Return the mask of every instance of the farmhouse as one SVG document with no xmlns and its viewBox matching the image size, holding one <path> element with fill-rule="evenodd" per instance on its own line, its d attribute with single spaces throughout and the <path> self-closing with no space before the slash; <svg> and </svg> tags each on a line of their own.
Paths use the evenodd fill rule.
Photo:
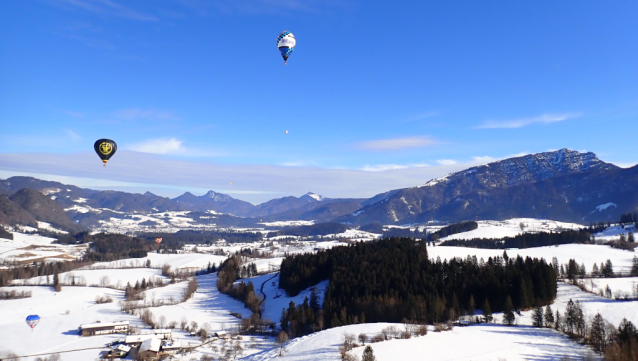
<svg viewBox="0 0 638 361">
<path fill-rule="evenodd" d="M 158 337 L 165 340 L 172 339 L 172 330 L 170 329 L 155 329 L 157 330 L 153 330 L 153 334 Z"/>
<path fill-rule="evenodd" d="M 120 345 L 115 348 L 114 348 L 104 355 L 102 358 L 107 359 L 124 358 L 130 352 L 131 348 L 131 347 L 121 344 Z"/>
<path fill-rule="evenodd" d="M 90 336 L 107 334 L 116 333 L 124 333 L 128 332 L 129 326 L 129 321 L 118 321 L 120 322 L 104 323 L 99 322 L 92 324 L 87 324 L 79 326 L 79 333 L 83 336 Z"/>
<path fill-rule="evenodd" d="M 150 339 L 154 337 L 154 335 L 146 334 L 144 335 L 132 335 L 126 336 L 125 340 L 125 344 L 132 347 L 137 347 L 141 345 L 145 340 Z"/>
<path fill-rule="evenodd" d="M 161 340 L 157 338 L 151 338 L 142 342 L 142 343 L 138 351 L 138 358 L 145 359 L 151 359 L 156 358 L 159 354 L 160 349 L 161 345 Z"/>
</svg>

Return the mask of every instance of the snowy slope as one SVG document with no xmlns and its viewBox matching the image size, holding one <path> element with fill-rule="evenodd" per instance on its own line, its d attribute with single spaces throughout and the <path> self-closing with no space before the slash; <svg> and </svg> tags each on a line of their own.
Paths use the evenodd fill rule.
<svg viewBox="0 0 638 361">
<path fill-rule="evenodd" d="M 263 296 L 260 290 L 262 284 L 264 284 L 263 290 L 266 295 L 262 308 L 263 312 L 262 317 L 278 323 L 283 308 L 288 308 L 291 301 L 298 305 L 303 303 L 306 297 L 310 298 L 311 291 L 312 287 L 302 291 L 297 296 L 289 297 L 284 290 L 278 288 L 279 278 L 279 274 L 268 274 L 261 276 L 240 280 L 245 283 L 252 282 L 255 288 L 256 294 Z M 323 303 L 324 292 L 329 282 L 325 280 L 316 285 L 319 295 L 319 304 Z"/>
<path fill-rule="evenodd" d="M 565 230 L 584 228 L 580 224 L 560 222 L 550 220 L 527 218 L 515 218 L 502 221 L 478 221 L 478 228 L 472 231 L 460 233 L 441 238 L 441 241 L 456 239 L 465 240 L 476 238 L 492 238 L 490 239 L 509 237 L 513 237 L 524 232 L 555 232 Z M 521 223 L 524 225 L 523 229 L 519 228 Z"/>
<path fill-rule="evenodd" d="M 523 257 L 542 258 L 551 263 L 552 257 L 556 257 L 560 263 L 567 263 L 570 259 L 574 258 L 579 264 L 584 263 L 588 272 L 590 271 L 595 261 L 598 265 L 610 258 L 616 272 L 629 272 L 632 259 L 635 253 L 617 249 L 604 245 L 568 244 L 566 245 L 552 246 L 522 249 L 508 249 L 507 253 L 509 257 L 515 257 L 520 254 Z M 450 259 L 454 257 L 466 258 L 468 255 L 483 258 L 486 262 L 489 257 L 502 256 L 503 250 L 482 249 L 461 247 L 450 247 L 436 246 L 434 247 L 428 247 L 428 254 L 430 258 L 435 259 L 440 256 L 443 259 Z"/>
<path fill-rule="evenodd" d="M 26 355 L 44 352 L 51 352 L 93 347 L 100 347 L 114 340 L 123 339 L 123 335 L 106 335 L 90 337 L 80 337 L 76 331 L 81 324 L 92 323 L 97 321 L 108 322 L 127 320 L 134 325 L 142 325 L 136 317 L 120 312 L 117 302 L 123 299 L 123 292 L 110 289 L 87 287 L 64 287 L 61 292 L 55 292 L 51 287 L 13 287 L 1 289 L 19 291 L 28 290 L 33 292 L 32 298 L 0 301 L 0 350 L 12 351 L 19 355 Z M 89 350 L 63 354 L 62 359 L 66 361 L 77 361 L 94 360 L 99 353 L 99 349 Z M 25 322 L 26 315 L 36 314 L 41 317 L 41 321 L 32 332 Z M 95 304 L 95 296 L 107 294 L 114 299 L 114 303 Z"/>
<path fill-rule="evenodd" d="M 577 355 L 587 353 L 587 349 L 564 336 L 550 329 L 539 329 L 528 327 L 509 327 L 498 325 L 482 325 L 461 328 L 457 327 L 452 331 L 437 333 L 430 331 L 427 335 L 404 340 L 392 340 L 371 344 L 377 361 L 418 360 L 496 360 L 500 358 L 510 361 L 535 359 L 539 360 L 558 359 L 565 355 Z M 375 323 L 377 324 L 350 325 L 326 330 L 293 340 L 287 347 L 285 357 L 278 357 L 278 349 L 245 358 L 246 360 L 257 361 L 275 360 L 288 361 L 299 361 L 340 360 L 338 348 L 343 342 L 343 334 L 347 332 L 356 335 L 364 333 L 371 337 L 379 333 L 384 328 L 391 325 L 403 328 L 402 324 Z M 359 347 L 350 352 L 360 357 L 364 348 Z"/>
</svg>

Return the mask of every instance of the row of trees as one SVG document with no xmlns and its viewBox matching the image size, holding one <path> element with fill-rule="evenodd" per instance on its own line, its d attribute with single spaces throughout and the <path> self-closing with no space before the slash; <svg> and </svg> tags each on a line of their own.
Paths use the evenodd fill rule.
<svg viewBox="0 0 638 361">
<path fill-rule="evenodd" d="M 288 309 L 283 307 L 279 322 L 281 329 L 287 333 L 291 337 L 299 337 L 314 332 L 323 330 L 325 327 L 324 313 L 319 303 L 319 292 L 316 286 L 312 289 L 310 299 L 306 296 L 302 304 L 296 305 L 292 300 L 289 304 Z"/>
<path fill-rule="evenodd" d="M 627 224 L 638 223 L 638 213 L 633 213 L 633 215 L 631 212 L 624 214 L 623 213 L 620 217 L 619 223 L 622 224 Z"/>
<path fill-rule="evenodd" d="M 254 313 L 261 314 L 260 306 L 261 298 L 255 294 L 254 286 L 251 281 L 246 284 L 241 282 L 236 285 L 234 284 L 237 279 L 254 276 L 257 272 L 256 264 L 252 263 L 248 265 L 244 264 L 244 261 L 240 255 L 235 255 L 225 260 L 219 267 L 218 276 L 216 285 L 219 291 L 243 302 L 246 307 L 250 309 Z"/>
<path fill-rule="evenodd" d="M 425 242 L 416 242 L 409 238 L 384 240 L 341 247 L 315 253 L 286 257 L 282 263 L 280 273 L 280 287 L 292 295 L 325 279 L 330 280 L 323 302 L 323 310 L 327 319 L 327 326 L 332 327 L 361 322 L 398 322 L 405 318 L 420 323 L 433 323 L 453 319 L 462 314 L 475 312 L 475 300 L 485 301 L 494 307 L 494 311 L 501 311 L 508 295 L 517 309 L 527 309 L 535 305 L 546 305 L 554 299 L 556 292 L 556 271 L 542 259 L 498 257 L 492 258 L 480 265 L 474 256 L 465 260 L 455 259 L 441 262 L 440 258 L 433 262 L 429 259 Z"/>
<path fill-rule="evenodd" d="M 604 354 L 605 360 L 616 361 L 635 360 L 638 354 L 638 330 L 629 320 L 623 319 L 617 328 L 607 321 L 598 313 L 589 319 L 585 318 L 581 304 L 570 299 L 563 314 L 558 311 L 554 314 L 549 304 L 544 309 L 538 306 L 533 309 L 532 318 L 534 327 L 547 327 L 556 329 L 591 346 L 595 350 Z M 508 315 L 504 314 L 504 324 L 510 324 L 506 320 Z"/>
<path fill-rule="evenodd" d="M 506 237 L 502 239 L 492 239 L 476 238 L 469 240 L 449 240 L 442 243 L 441 246 L 451 246 L 477 248 L 491 249 L 526 248 L 539 247 L 555 245 L 579 243 L 591 243 L 591 234 L 587 231 L 581 230 L 577 231 L 569 230 L 570 231 L 557 232 L 524 233 L 513 237 Z"/>
</svg>

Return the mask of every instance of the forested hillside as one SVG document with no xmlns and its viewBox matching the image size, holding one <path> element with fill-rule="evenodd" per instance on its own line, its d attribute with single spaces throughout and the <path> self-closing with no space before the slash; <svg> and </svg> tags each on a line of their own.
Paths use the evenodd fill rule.
<svg viewBox="0 0 638 361">
<path fill-rule="evenodd" d="M 475 309 L 489 305 L 493 311 L 502 311 L 506 300 L 509 295 L 517 309 L 527 309 L 535 305 L 545 305 L 551 303 L 556 294 L 556 271 L 544 260 L 501 257 L 491 258 L 482 263 L 474 257 L 463 260 L 457 259 L 442 262 L 429 260 L 425 242 L 416 242 L 409 238 L 392 238 L 376 242 L 362 243 L 346 247 L 338 247 L 313 254 L 290 256 L 284 259 L 281 266 L 279 286 L 291 295 L 316 284 L 322 280 L 329 279 L 330 283 L 325 295 L 323 306 L 327 326 L 334 327 L 359 322 L 363 319 L 367 322 L 398 322 L 405 319 L 421 322 L 441 322 L 465 313 L 473 313 Z"/>
</svg>

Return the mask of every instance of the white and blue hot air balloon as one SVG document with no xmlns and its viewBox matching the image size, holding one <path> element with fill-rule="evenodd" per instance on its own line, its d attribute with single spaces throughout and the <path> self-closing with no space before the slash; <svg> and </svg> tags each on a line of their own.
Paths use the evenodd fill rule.
<svg viewBox="0 0 638 361">
<path fill-rule="evenodd" d="M 288 58 L 294 49 L 296 44 L 296 40 L 293 34 L 289 31 L 284 31 L 278 35 L 277 40 L 277 46 L 286 65 Z"/>
<path fill-rule="evenodd" d="M 35 326 L 39 323 L 40 319 L 40 316 L 36 315 L 30 315 L 26 317 L 26 322 L 31 328 L 33 330 Z"/>
</svg>

